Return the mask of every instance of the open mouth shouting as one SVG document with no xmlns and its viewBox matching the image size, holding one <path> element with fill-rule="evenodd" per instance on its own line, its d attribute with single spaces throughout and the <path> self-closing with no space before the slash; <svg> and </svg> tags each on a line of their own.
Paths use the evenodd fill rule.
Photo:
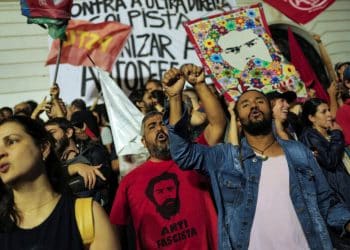
<svg viewBox="0 0 350 250">
<path fill-rule="evenodd" d="M 159 132 L 156 137 L 157 141 L 163 142 L 167 141 L 168 137 L 164 132 Z"/>
<path fill-rule="evenodd" d="M 260 110 L 256 109 L 252 109 L 250 113 L 249 114 L 249 118 L 254 119 L 254 120 L 263 118 L 263 114 Z"/>
</svg>

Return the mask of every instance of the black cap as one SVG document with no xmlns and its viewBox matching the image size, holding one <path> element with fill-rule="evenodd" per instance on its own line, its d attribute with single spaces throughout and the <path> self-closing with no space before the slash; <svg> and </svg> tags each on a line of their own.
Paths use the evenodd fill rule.
<svg viewBox="0 0 350 250">
<path fill-rule="evenodd" d="M 96 119 L 92 113 L 93 112 L 87 111 L 77 111 L 72 114 L 70 122 L 72 126 L 78 127 L 81 128 L 83 127 L 83 123 L 85 123 L 90 130 L 98 137 L 99 136 L 99 132 L 98 125 Z"/>
<path fill-rule="evenodd" d="M 269 101 L 271 101 L 275 99 L 284 99 L 289 103 L 290 103 L 294 102 L 297 98 L 297 96 L 295 92 L 293 91 L 288 91 L 281 93 L 277 91 L 273 91 L 268 93 L 267 92 L 266 96 Z"/>
</svg>

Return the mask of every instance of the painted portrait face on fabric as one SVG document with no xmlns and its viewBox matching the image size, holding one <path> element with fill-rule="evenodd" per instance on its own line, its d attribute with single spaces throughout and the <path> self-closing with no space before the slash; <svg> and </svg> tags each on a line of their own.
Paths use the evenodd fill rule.
<svg viewBox="0 0 350 250">
<path fill-rule="evenodd" d="M 223 60 L 229 63 L 233 67 L 243 71 L 246 66 L 250 60 L 253 60 L 258 58 L 267 62 L 271 63 L 272 59 L 270 54 L 263 40 L 258 36 L 254 33 L 252 29 L 248 29 L 243 31 L 232 31 L 222 36 L 218 40 L 218 44 L 222 49 L 222 56 Z"/>
<path fill-rule="evenodd" d="M 269 33 L 261 5 L 257 4 L 228 12 L 184 23 L 185 30 L 189 34 L 190 40 L 195 47 L 198 55 L 216 86 L 225 96 L 229 101 L 236 100 L 240 94 L 249 89 L 255 89 L 266 93 L 274 91 L 284 92 L 287 91 L 292 91 L 296 92 L 298 97 L 302 98 L 306 98 L 306 88 L 294 66 L 288 63 L 283 57 L 278 48 L 274 43 Z"/>
<path fill-rule="evenodd" d="M 165 172 L 159 176 L 152 178 L 149 183 L 146 190 L 146 195 L 156 207 L 156 211 L 165 219 L 169 220 L 170 218 L 178 213 L 180 208 L 179 191 L 179 182 L 176 174 L 172 173 Z"/>
</svg>

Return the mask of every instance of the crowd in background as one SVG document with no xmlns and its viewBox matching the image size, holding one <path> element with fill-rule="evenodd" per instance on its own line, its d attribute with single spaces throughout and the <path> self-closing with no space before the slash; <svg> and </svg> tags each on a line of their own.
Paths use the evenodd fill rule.
<svg viewBox="0 0 350 250">
<path fill-rule="evenodd" d="M 42 157 L 34 160 L 39 163 L 43 159 L 46 165 L 49 155 L 55 155 L 52 161 L 59 161 L 62 179 L 66 180 L 70 191 L 76 197 L 92 197 L 110 216 L 111 223 L 119 226 L 118 240 L 124 249 L 186 249 L 226 249 L 218 246 L 218 241 L 224 241 L 222 231 L 217 232 L 217 211 L 212 200 L 211 182 L 200 174 L 194 174 L 189 171 L 173 170 L 175 162 L 171 160 L 167 130 L 163 124 L 163 120 L 172 124 L 173 112 L 177 111 L 174 99 L 179 98 L 190 122 L 187 126 L 189 139 L 197 143 L 212 146 L 224 142 L 239 146 L 245 136 L 242 121 L 238 120 L 237 104 L 227 103 L 212 84 L 203 86 L 197 82 L 204 73 L 200 67 L 185 65 L 179 70 L 191 87 L 176 89 L 173 81 L 180 81 L 170 74 L 180 74 L 169 70 L 162 79 L 151 79 L 146 82 L 143 89 L 134 90 L 129 96 L 130 101 L 145 115 L 141 130 L 144 145 L 148 149 L 150 156 L 147 162 L 133 170 L 122 179 L 119 175 L 119 159 L 114 147 L 112 133 L 105 106 L 95 103 L 89 108 L 82 99 L 77 99 L 68 105 L 61 99 L 59 85 L 53 85 L 50 90 L 50 97 L 37 104 L 33 101 L 22 102 L 12 107 L 1 107 L 0 112 L 0 136 L 10 136 L 2 131 L 6 125 L 23 127 L 26 133 L 30 134 Z M 330 99 L 329 103 L 316 97 L 312 88 L 308 89 L 308 98 L 301 102 L 294 92 L 288 91 L 284 93 L 272 92 L 266 94 L 272 113 L 272 126 L 274 135 L 280 139 L 299 141 L 310 149 L 331 189 L 339 200 L 350 208 L 350 63 L 345 62 L 336 64 L 338 80 L 331 83 L 327 90 Z M 15 209 L 10 213 L 1 199 L 0 212 L 1 227 L 12 223 L 4 220 L 6 213 L 21 228 L 31 228 L 32 224 L 22 219 L 28 218 L 24 212 L 17 218 L 16 211 L 21 212 L 20 198 L 21 188 L 6 180 L 7 162 L 1 161 L 7 157 L 7 150 L 1 149 L 0 167 L 1 191 L 10 193 L 7 204 L 16 204 Z M 161 199 L 155 193 L 157 183 L 165 183 L 173 178 L 180 178 L 174 182 L 186 187 L 191 195 L 175 207 L 159 204 Z M 145 207 L 136 207 L 135 199 L 152 201 L 164 221 L 174 220 L 172 228 L 162 225 L 162 239 L 154 240 L 157 236 L 154 227 L 160 220 L 153 218 L 157 212 L 144 213 Z M 52 210 L 60 201 L 56 193 L 60 193 L 52 183 L 53 173 L 47 170 L 42 172 L 48 176 L 51 186 L 44 184 L 48 190 L 54 190 L 46 203 L 39 203 L 38 209 Z M 339 237 L 340 233 L 330 227 L 328 231 L 336 249 L 350 249 L 350 241 L 345 237 Z M 31 133 L 28 120 L 21 121 L 24 116 L 46 129 L 40 133 L 41 138 Z M 255 153 L 263 158 L 275 141 L 265 147 L 253 147 Z M 112 228 L 105 236 L 96 235 L 97 239 L 107 242 L 115 235 Z M 105 246 L 96 244 L 95 249 L 113 249 L 118 247 L 118 241 Z M 34 171 L 30 176 L 24 174 L 17 181 L 19 185 L 33 179 Z M 161 176 L 165 168 L 176 172 L 177 177 L 171 176 Z M 51 151 L 45 155 L 45 141 L 51 141 Z M 184 207 L 189 210 L 180 218 L 173 218 Z M 103 214 L 100 224 L 95 224 L 99 229 L 107 224 Z M 167 202 L 171 204 L 180 202 L 175 198 Z M 200 240 L 188 243 L 199 234 Z M 148 180 L 154 180 L 153 186 L 149 186 Z M 191 211 L 190 206 L 195 206 L 197 212 Z M 7 142 L 2 142 L 0 147 L 5 147 Z M 14 131 L 9 135 L 21 133 Z"/>
</svg>

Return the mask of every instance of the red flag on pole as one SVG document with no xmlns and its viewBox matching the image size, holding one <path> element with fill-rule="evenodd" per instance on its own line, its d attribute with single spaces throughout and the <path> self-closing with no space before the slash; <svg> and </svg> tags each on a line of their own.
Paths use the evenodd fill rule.
<svg viewBox="0 0 350 250">
<path fill-rule="evenodd" d="M 272 6 L 297 23 L 303 24 L 307 23 L 313 19 L 331 5 L 336 0 L 302 0 L 304 1 L 298 0 L 263 0 Z"/>
<path fill-rule="evenodd" d="M 306 86 L 306 87 L 310 87 L 312 84 L 312 87 L 315 91 L 318 98 L 322 99 L 327 102 L 329 102 L 329 97 L 327 93 L 325 91 L 318 79 L 309 62 L 305 56 L 290 28 L 288 28 L 288 36 L 291 59 L 292 63 L 300 74 L 301 79 L 303 80 Z"/>
<path fill-rule="evenodd" d="M 61 63 L 67 63 L 78 66 L 82 65 L 87 66 L 97 66 L 111 73 L 113 63 L 123 48 L 125 43 L 127 40 L 131 31 L 131 26 L 115 22 L 92 23 L 87 21 L 77 20 L 71 20 L 68 25 L 66 32 L 68 40 L 63 43 L 61 58 Z M 59 46 L 59 42 L 54 40 L 45 65 L 55 64 Z"/>
<path fill-rule="evenodd" d="M 73 0 L 59 0 L 61 1 L 53 0 L 20 0 L 22 13 L 25 16 L 33 18 L 43 17 L 55 19 L 70 19 L 71 15 L 71 11 Z"/>
</svg>

